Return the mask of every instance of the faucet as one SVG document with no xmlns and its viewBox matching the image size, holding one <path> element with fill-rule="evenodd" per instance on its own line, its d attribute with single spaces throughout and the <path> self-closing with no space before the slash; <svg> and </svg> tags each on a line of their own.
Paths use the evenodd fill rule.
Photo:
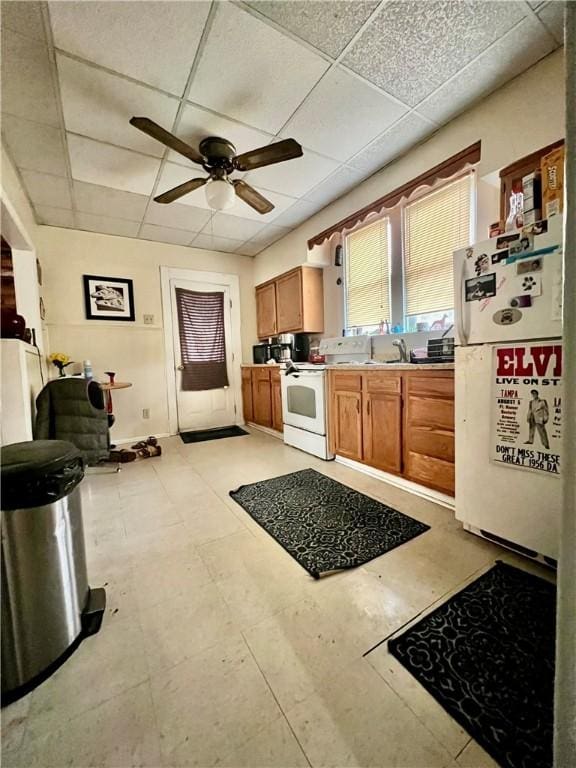
<svg viewBox="0 0 576 768">
<path fill-rule="evenodd" d="M 392 342 L 393 346 L 398 347 L 400 355 L 401 362 L 408 363 L 409 361 L 405 340 L 403 338 L 397 339 Z"/>
</svg>

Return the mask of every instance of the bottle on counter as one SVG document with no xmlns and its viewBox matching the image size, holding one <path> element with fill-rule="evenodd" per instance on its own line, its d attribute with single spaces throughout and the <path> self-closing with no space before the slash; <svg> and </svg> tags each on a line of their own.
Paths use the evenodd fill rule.
<svg viewBox="0 0 576 768">
<path fill-rule="evenodd" d="M 90 360 L 84 360 L 83 363 L 83 368 L 84 378 L 87 379 L 92 379 L 93 377 L 93 372 L 92 365 Z"/>
</svg>

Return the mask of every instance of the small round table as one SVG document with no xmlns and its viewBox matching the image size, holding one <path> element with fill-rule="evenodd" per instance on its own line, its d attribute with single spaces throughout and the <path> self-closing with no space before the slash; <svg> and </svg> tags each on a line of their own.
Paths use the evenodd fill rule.
<svg viewBox="0 0 576 768">
<path fill-rule="evenodd" d="M 111 383 L 110 382 L 106 383 L 100 383 L 99 385 L 102 390 L 106 393 L 107 413 L 112 416 L 113 410 L 111 390 L 123 389 L 132 387 L 132 383 L 128 382 L 115 382 Z"/>
</svg>

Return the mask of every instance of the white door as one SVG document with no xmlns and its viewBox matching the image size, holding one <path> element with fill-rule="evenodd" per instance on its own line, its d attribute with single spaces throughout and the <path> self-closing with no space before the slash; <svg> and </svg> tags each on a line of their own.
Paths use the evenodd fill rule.
<svg viewBox="0 0 576 768">
<path fill-rule="evenodd" d="M 187 431 L 222 427 L 235 424 L 236 420 L 235 387 L 233 386 L 231 304 L 229 287 L 225 285 L 174 279 L 170 281 L 174 357 L 178 422 L 178 431 Z M 207 315 L 205 321 L 202 320 L 201 296 L 199 310 L 195 317 L 197 335 L 195 338 L 202 348 L 182 348 L 181 342 L 180 325 L 176 295 L 177 289 L 196 294 L 207 294 L 216 295 L 215 302 L 222 296 L 224 343 L 224 360 L 227 377 L 227 384 L 210 389 L 184 389 L 187 385 L 187 373 L 191 374 L 190 378 L 194 379 L 195 366 L 207 361 L 207 351 L 211 346 L 210 335 L 214 333 L 214 318 Z M 215 343 L 215 350 L 221 349 L 221 344 Z M 190 336 L 190 327 L 184 332 Z M 186 361 L 186 354 L 191 359 Z"/>
</svg>

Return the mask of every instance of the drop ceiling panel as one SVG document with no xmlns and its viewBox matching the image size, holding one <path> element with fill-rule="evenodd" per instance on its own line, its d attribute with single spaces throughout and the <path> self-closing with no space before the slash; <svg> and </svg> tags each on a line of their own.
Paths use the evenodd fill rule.
<svg viewBox="0 0 576 768">
<path fill-rule="evenodd" d="M 281 227 L 273 225 L 268 225 L 246 243 L 247 246 L 258 246 L 262 248 L 266 247 L 279 239 L 288 233 L 290 229 L 286 227 Z"/>
<path fill-rule="evenodd" d="M 336 59 L 375 8 L 379 5 L 379 0 L 366 1 L 362 0 L 317 0 L 313 2 L 278 2 L 278 0 L 251 0 L 248 4 L 300 38 Z"/>
<path fill-rule="evenodd" d="M 2 29 L 2 53 L 1 62 L 2 84 L 2 111 L 37 122 L 54 126 L 59 126 L 59 117 L 56 96 L 51 75 L 48 51 L 44 43 L 27 38 L 9 30 Z"/>
<path fill-rule="evenodd" d="M 124 219 L 118 219 L 110 217 L 99 216 L 81 212 L 76 212 L 75 216 L 77 227 L 80 229 L 100 233 L 130 237 L 136 237 L 138 233 L 139 223 L 129 221 Z"/>
<path fill-rule="evenodd" d="M 198 208 L 174 202 L 170 204 L 162 204 L 152 201 L 149 207 L 144 220 L 148 223 L 171 228 L 185 230 L 196 233 L 200 231 L 210 218 L 211 214 L 208 209 Z"/>
<path fill-rule="evenodd" d="M 2 119 L 2 133 L 12 157 L 19 168 L 47 173 L 66 177 L 66 158 L 62 136 L 60 129 L 43 125 L 10 115 L 4 115 Z"/>
<path fill-rule="evenodd" d="M 232 4 L 220 4 L 217 9 L 210 33 L 192 85 L 190 99 L 223 114 L 237 119 L 262 130 L 277 133 L 308 92 L 327 69 L 328 61 Z"/>
<path fill-rule="evenodd" d="M 324 179 L 339 166 L 338 162 L 314 153 L 305 149 L 303 157 L 258 169 L 247 174 L 246 182 L 272 191 L 281 192 L 294 197 L 300 197 Z M 301 137 L 298 132 L 294 132 L 295 136 Z M 291 132 L 287 130 L 286 135 Z"/>
<path fill-rule="evenodd" d="M 203 234 L 214 234 L 214 236 L 222 237 L 244 241 L 257 234 L 266 224 L 253 220 L 218 212 L 214 216 L 211 222 L 206 225 Z"/>
<path fill-rule="evenodd" d="M 56 47 L 181 97 L 187 80 L 209 11 L 210 3 L 206 2 L 50 2 L 49 6 L 55 43 Z"/>
<path fill-rule="evenodd" d="M 307 200 L 314 202 L 323 206 L 336 199 L 360 183 L 365 178 L 366 173 L 344 166 L 343 166 L 305 196 Z"/>
<path fill-rule="evenodd" d="M 271 134 L 266 133 L 200 108 L 191 104 L 186 104 L 176 134 L 193 147 L 198 148 L 200 141 L 209 136 L 225 137 L 235 145 L 238 154 L 268 144 L 272 138 Z M 170 150 L 168 158 L 170 161 L 183 164 L 193 168 L 195 167 L 188 159 Z"/>
<path fill-rule="evenodd" d="M 337 67 L 327 74 L 316 87 L 282 131 L 283 136 L 293 135 L 307 147 L 323 154 L 345 161 L 378 135 L 407 111 L 406 107 L 387 97 L 346 70 Z"/>
<path fill-rule="evenodd" d="M 213 237 L 204 233 L 200 233 L 191 244 L 193 248 L 221 251 L 231 253 L 237 250 L 242 245 L 242 241 L 238 240 L 221 237 Z"/>
<path fill-rule="evenodd" d="M 264 215 L 259 213 L 238 198 L 236 198 L 236 202 L 233 208 L 226 210 L 228 214 L 242 217 L 252 219 L 258 222 L 268 223 L 273 221 L 286 210 L 294 204 L 295 198 L 271 191 L 255 186 L 258 191 L 271 202 L 274 204 L 275 208 L 271 212 Z"/>
<path fill-rule="evenodd" d="M 394 125 L 358 154 L 349 160 L 349 164 L 355 168 L 366 173 L 373 173 L 403 153 L 426 136 L 434 132 L 435 128 L 434 124 L 414 113 L 410 113 L 401 119 Z"/>
<path fill-rule="evenodd" d="M 21 174 L 26 189 L 31 200 L 34 205 L 55 207 L 68 209 L 72 209 L 72 203 L 69 191 L 68 180 L 60 177 L 37 172 L 23 170 Z"/>
<path fill-rule="evenodd" d="M 275 224 L 279 226 L 284 226 L 290 228 L 296 227 L 316 213 L 323 206 L 306 200 L 299 200 L 283 213 L 275 219 Z"/>
<path fill-rule="evenodd" d="M 131 116 L 147 116 L 171 131 L 179 104 L 179 100 L 69 58 L 59 54 L 57 62 L 65 124 L 69 131 L 162 158 L 165 147 L 129 124 Z"/>
<path fill-rule="evenodd" d="M 73 211 L 49 206 L 44 206 L 36 205 L 34 208 L 37 218 L 39 224 L 69 228 L 74 228 L 74 216 Z"/>
<path fill-rule="evenodd" d="M 141 222 L 148 202 L 147 196 L 82 182 L 73 181 L 73 191 L 76 210 L 95 215 L 116 218 L 121 218 Z"/>
<path fill-rule="evenodd" d="M 472 105 L 476 101 L 526 69 L 551 52 L 557 45 L 552 35 L 543 34 L 542 25 L 532 17 L 527 17 L 504 38 L 498 41 L 484 54 L 475 60 L 445 85 L 418 106 L 418 111 L 433 120 L 445 122 Z"/>
<path fill-rule="evenodd" d="M 144 224 L 140 231 L 140 238 L 179 245 L 187 245 L 196 237 L 196 232 L 188 232 L 184 230 L 149 224 Z"/>
<path fill-rule="evenodd" d="M 28 37 L 45 42 L 45 35 L 41 9 L 41 3 L 30 0 L 12 0 L 9 2 L 2 2 L 0 5 L 2 28 L 14 31 L 26 37 Z"/>
<path fill-rule="evenodd" d="M 160 160 L 71 134 L 67 136 L 73 179 L 97 185 L 148 195 L 151 193 L 160 165 Z"/>
<path fill-rule="evenodd" d="M 344 58 L 343 63 L 406 103 L 414 106 L 469 62 L 528 13 L 525 2 L 484 2 L 474 3 L 434 0 L 424 3 L 413 0 L 395 0 L 386 4 Z"/>
<path fill-rule="evenodd" d="M 564 38 L 564 17 L 565 3 L 555 0 L 547 3 L 544 7 L 538 9 L 538 15 L 542 22 L 553 35 L 559 44 L 563 44 Z"/>
</svg>

